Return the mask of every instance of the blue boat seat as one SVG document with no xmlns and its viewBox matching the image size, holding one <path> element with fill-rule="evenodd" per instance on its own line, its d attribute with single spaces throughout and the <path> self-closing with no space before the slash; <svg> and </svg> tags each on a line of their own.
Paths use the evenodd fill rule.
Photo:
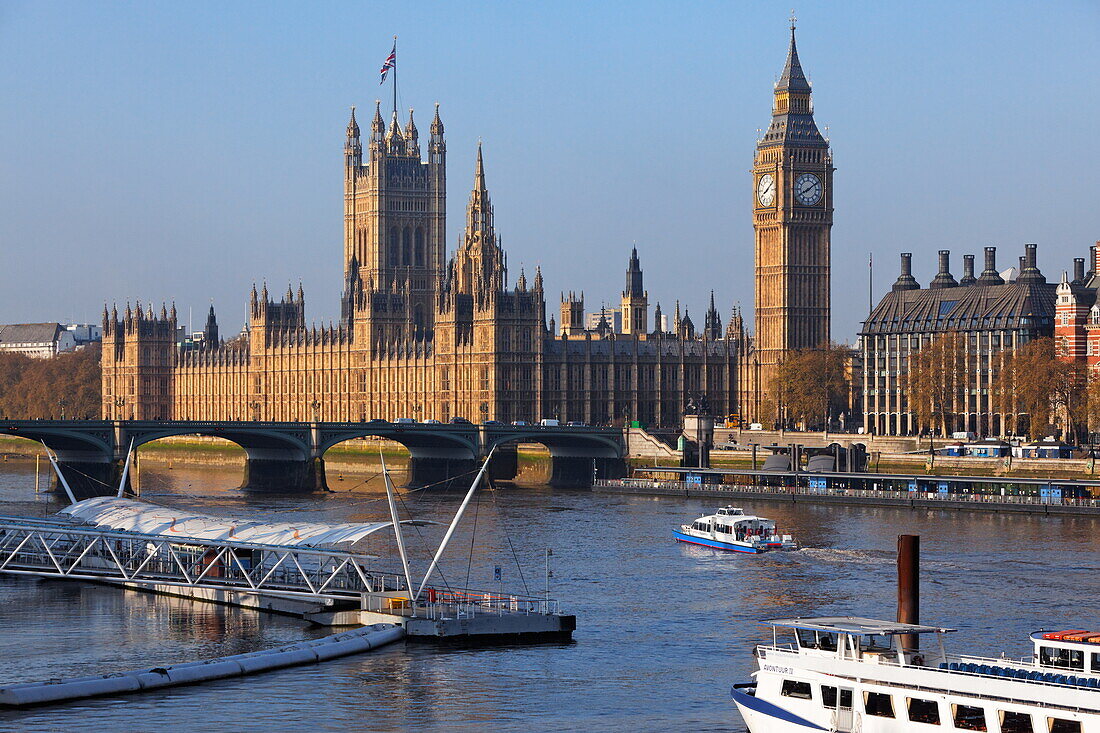
<svg viewBox="0 0 1100 733">
<path fill-rule="evenodd" d="M 987 675 L 991 673 L 991 669 L 989 665 L 983 665 L 978 665 L 977 671 L 978 673 Z"/>
<path fill-rule="evenodd" d="M 1094 678 L 1088 679 L 1088 687 L 1093 688 L 1100 688 L 1100 679 Z"/>
<path fill-rule="evenodd" d="M 958 671 L 959 669 L 959 663 L 955 662 L 951 662 L 948 666 L 948 669 L 952 671 Z"/>
<path fill-rule="evenodd" d="M 948 664 L 944 662 L 940 662 L 938 666 L 939 669 L 942 670 L 948 669 Z"/>
</svg>

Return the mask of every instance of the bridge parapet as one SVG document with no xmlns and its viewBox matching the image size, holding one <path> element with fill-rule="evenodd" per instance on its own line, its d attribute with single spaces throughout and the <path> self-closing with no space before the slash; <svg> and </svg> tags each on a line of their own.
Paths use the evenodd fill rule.
<svg viewBox="0 0 1100 733">
<path fill-rule="evenodd" d="M 246 471 L 242 489 L 291 492 L 325 490 L 324 455 L 333 446 L 351 439 L 376 436 L 403 444 L 410 452 L 409 485 L 424 486 L 456 481 L 470 473 L 495 448 L 505 448 L 525 442 L 545 445 L 553 458 L 552 486 L 591 486 L 591 478 L 618 478 L 625 472 L 626 446 L 622 429 L 577 426 L 539 426 L 358 422 L 162 421 L 0 420 L 0 433 L 39 441 L 57 453 L 67 480 L 79 497 L 114 494 L 131 441 L 137 447 L 167 437 L 198 435 L 222 438 L 241 446 L 246 452 Z M 499 466 L 494 475 L 503 478 L 507 470 Z"/>
</svg>

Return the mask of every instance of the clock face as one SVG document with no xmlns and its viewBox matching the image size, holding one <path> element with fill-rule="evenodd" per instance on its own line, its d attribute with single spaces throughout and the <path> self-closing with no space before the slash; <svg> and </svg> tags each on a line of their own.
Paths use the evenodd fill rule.
<svg viewBox="0 0 1100 733">
<path fill-rule="evenodd" d="M 822 198 L 823 188 L 821 180 L 818 176 L 812 173 L 803 173 L 796 178 L 794 192 L 798 202 L 804 205 L 813 205 L 819 202 Z"/>
<path fill-rule="evenodd" d="M 767 173 L 760 177 L 758 184 L 757 193 L 759 203 L 763 206 L 769 206 L 774 203 L 776 190 L 775 180 L 773 174 Z"/>
</svg>

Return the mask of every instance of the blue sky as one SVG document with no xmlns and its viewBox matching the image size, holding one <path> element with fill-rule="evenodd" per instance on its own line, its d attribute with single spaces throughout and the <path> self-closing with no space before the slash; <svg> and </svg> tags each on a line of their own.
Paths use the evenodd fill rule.
<svg viewBox="0 0 1100 733">
<path fill-rule="evenodd" d="M 669 312 L 678 297 L 699 323 L 712 288 L 724 319 L 733 303 L 752 304 L 751 168 L 757 131 L 770 121 L 771 87 L 786 57 L 788 2 L 313 3 L 0 2 L 0 254 L 0 322 L 98 318 L 103 301 L 176 301 L 184 317 L 194 307 L 196 327 L 212 298 L 226 334 L 241 326 L 249 285 L 265 278 L 276 292 L 303 281 L 311 320 L 336 316 L 342 264 L 342 145 L 349 104 L 366 110 L 390 92 L 378 85 L 377 69 L 399 35 L 400 108 L 415 107 L 422 134 L 438 100 L 447 130 L 449 164 L 448 243 L 453 250 L 462 227 L 478 137 L 484 140 L 487 178 L 512 272 L 541 263 L 555 313 L 558 290 L 585 290 L 590 309 L 618 299 L 631 244 L 637 242 L 651 299 Z M 797 8 L 802 63 L 814 84 L 816 116 L 834 147 L 833 337 L 851 341 L 867 308 L 867 256 L 874 251 L 876 300 L 896 276 L 898 252 L 913 251 L 918 281 L 934 275 L 936 249 L 950 249 L 956 275 L 963 255 L 997 244 L 1003 267 L 1013 263 L 1026 242 L 1038 242 L 1041 269 L 1055 279 L 1100 236 L 1100 43 L 1100 2 L 811 2 Z"/>
</svg>

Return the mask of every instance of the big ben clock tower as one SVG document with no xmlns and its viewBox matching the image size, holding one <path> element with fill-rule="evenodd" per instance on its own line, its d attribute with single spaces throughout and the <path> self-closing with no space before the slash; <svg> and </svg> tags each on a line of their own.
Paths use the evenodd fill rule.
<svg viewBox="0 0 1100 733">
<path fill-rule="evenodd" d="M 777 405 L 776 395 L 769 395 L 775 367 L 789 350 L 820 347 L 828 342 L 830 334 L 830 233 L 833 215 L 831 153 L 814 120 L 810 86 L 800 65 L 795 42 L 795 25 L 792 17 L 789 53 L 783 73 L 774 90 L 773 118 L 768 129 L 757 145 L 753 173 L 753 215 L 755 234 L 755 333 L 752 374 L 747 375 L 754 384 L 742 407 L 760 422 L 770 422 L 774 414 L 760 414 L 764 404 Z"/>
</svg>

